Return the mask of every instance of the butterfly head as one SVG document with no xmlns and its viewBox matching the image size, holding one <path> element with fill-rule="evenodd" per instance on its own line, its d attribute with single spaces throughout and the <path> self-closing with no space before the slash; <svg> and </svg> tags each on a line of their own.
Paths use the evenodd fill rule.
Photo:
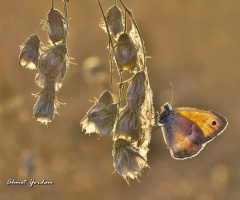
<svg viewBox="0 0 240 200">
<path fill-rule="evenodd" d="M 168 102 L 166 103 L 161 107 L 161 111 L 159 117 L 159 124 L 164 124 L 168 121 L 170 116 L 171 116 L 172 112 L 172 107 Z"/>
</svg>

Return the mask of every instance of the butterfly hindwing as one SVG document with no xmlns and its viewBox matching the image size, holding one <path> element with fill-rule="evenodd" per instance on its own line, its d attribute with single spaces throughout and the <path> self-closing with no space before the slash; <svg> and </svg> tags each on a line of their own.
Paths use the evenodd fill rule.
<svg viewBox="0 0 240 200">
<path fill-rule="evenodd" d="M 177 113 L 173 113 L 172 119 L 162 127 L 164 138 L 167 145 L 170 150 L 171 156 L 176 159 L 180 159 L 189 158 L 193 156 L 198 154 L 200 151 L 205 145 L 206 140 L 204 135 L 202 131 L 195 123 L 184 116 L 181 115 Z"/>
</svg>

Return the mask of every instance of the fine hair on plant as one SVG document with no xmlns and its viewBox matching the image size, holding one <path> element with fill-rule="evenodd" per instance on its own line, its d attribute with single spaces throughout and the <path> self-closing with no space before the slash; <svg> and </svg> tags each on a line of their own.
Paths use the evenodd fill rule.
<svg viewBox="0 0 240 200">
<path fill-rule="evenodd" d="M 109 88 L 100 95 L 99 99 L 96 99 L 95 103 L 90 109 L 80 123 L 82 127 L 88 134 L 95 133 L 102 136 L 107 135 L 111 133 L 113 140 L 113 148 L 112 152 L 113 158 L 113 165 L 116 171 L 129 183 L 129 179 L 138 179 L 144 168 L 149 167 L 147 160 L 148 147 L 151 139 L 151 134 L 152 128 L 155 123 L 154 116 L 153 97 L 148 76 L 146 62 L 146 54 L 143 40 L 139 29 L 131 11 L 126 6 L 122 0 L 114 0 L 114 5 L 107 10 L 105 15 L 100 0 L 98 1 L 103 17 L 100 26 L 107 34 L 108 38 L 108 43 L 110 70 L 110 81 Z M 119 98 L 118 102 L 114 102 L 111 91 L 111 87 L 114 80 L 112 74 L 114 61 L 119 75 Z M 124 80 L 123 73 L 127 73 L 132 76 L 130 79 Z M 129 32 L 127 25 L 127 20 L 131 21 L 131 29 Z M 122 11 L 116 2 L 121 4 Z M 126 92 L 124 88 L 127 88 Z"/>
<path fill-rule="evenodd" d="M 41 22 L 39 27 L 37 28 L 36 33 L 30 36 L 23 45 L 20 46 L 19 65 L 30 69 L 39 71 L 35 76 L 35 81 L 36 85 L 43 89 L 36 95 L 38 99 L 33 109 L 33 114 L 36 119 L 43 124 L 47 124 L 53 120 L 55 113 L 57 113 L 57 108 L 60 103 L 57 100 L 56 92 L 58 92 L 62 86 L 62 82 L 67 70 L 69 63 L 69 59 L 67 46 L 68 30 L 68 11 L 67 4 L 68 0 L 63 0 L 63 5 L 65 16 L 57 9 L 54 6 L 54 0 L 52 0 L 52 4 L 50 9 L 45 17 Z M 48 45 L 45 45 L 40 39 L 38 33 L 40 28 L 47 29 L 48 33 Z"/>
</svg>

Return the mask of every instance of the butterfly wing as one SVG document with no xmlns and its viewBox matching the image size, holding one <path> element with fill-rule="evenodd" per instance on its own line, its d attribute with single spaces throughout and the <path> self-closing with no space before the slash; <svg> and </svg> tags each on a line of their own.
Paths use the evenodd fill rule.
<svg viewBox="0 0 240 200">
<path fill-rule="evenodd" d="M 172 114 L 162 128 L 165 141 L 168 147 L 173 158 L 178 159 L 184 159 L 192 157 L 197 155 L 204 147 L 206 143 L 211 140 L 218 135 L 225 129 L 227 125 L 227 121 L 224 117 L 217 113 L 212 111 L 200 109 L 192 108 L 178 108 L 174 109 Z"/>
<path fill-rule="evenodd" d="M 209 141 L 213 139 L 218 135 L 219 135 L 224 131 L 227 126 L 228 123 L 226 118 L 218 113 L 210 110 L 201 109 L 193 108 L 176 108 L 173 112 L 181 115 L 187 118 L 195 123 L 202 131 L 204 135 L 206 140 Z"/>
</svg>

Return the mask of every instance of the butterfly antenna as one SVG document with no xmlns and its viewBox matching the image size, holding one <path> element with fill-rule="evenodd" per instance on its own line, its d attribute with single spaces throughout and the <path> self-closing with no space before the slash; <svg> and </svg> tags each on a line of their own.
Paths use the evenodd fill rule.
<svg viewBox="0 0 240 200">
<path fill-rule="evenodd" d="M 170 84 L 172 88 L 171 89 L 171 94 L 170 105 L 172 105 L 173 101 L 173 86 L 172 82 L 169 82 L 169 84 Z"/>
</svg>

